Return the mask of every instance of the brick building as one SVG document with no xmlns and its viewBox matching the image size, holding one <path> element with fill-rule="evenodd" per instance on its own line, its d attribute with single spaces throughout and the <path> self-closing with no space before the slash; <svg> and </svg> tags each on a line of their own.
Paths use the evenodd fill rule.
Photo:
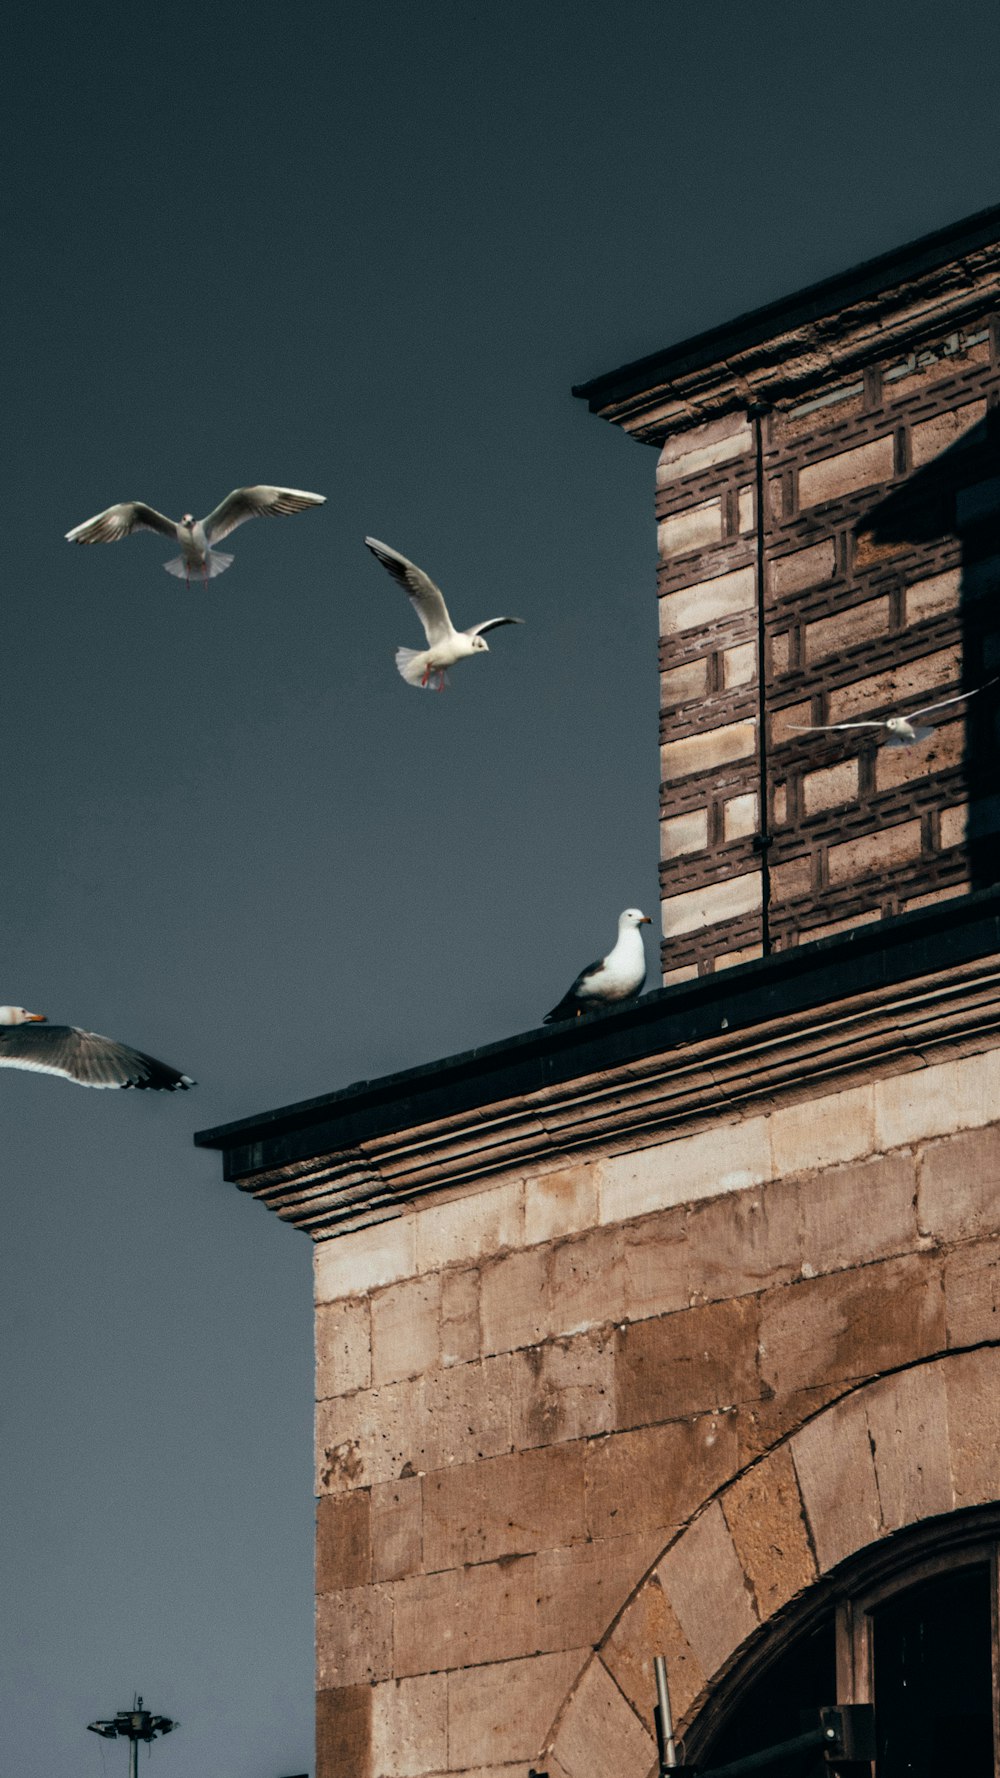
<svg viewBox="0 0 1000 1778">
<path fill-rule="evenodd" d="M 224 1153 L 226 1176 L 314 1238 L 316 1266 L 318 1778 L 646 1778 L 654 1767 L 652 1655 L 663 1651 L 689 1757 L 721 1759 L 795 1729 L 800 1704 L 875 1699 L 880 1728 L 879 1778 L 950 1769 L 985 1778 L 1000 1742 L 1000 1268 L 995 1237 L 1000 1146 L 1000 904 L 995 691 L 947 705 L 935 735 L 915 747 L 887 748 L 876 730 L 800 733 L 785 725 L 875 719 L 974 690 L 1000 670 L 1000 491 L 995 432 L 1000 311 L 1000 211 L 994 211 L 585 387 L 591 407 L 657 449 L 663 772 L 664 988 L 631 1005 L 202 1134 Z"/>
</svg>

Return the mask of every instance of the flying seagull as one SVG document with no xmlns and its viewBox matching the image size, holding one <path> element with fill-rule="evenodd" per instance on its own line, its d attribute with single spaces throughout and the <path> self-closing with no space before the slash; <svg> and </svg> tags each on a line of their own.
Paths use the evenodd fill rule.
<svg viewBox="0 0 1000 1778">
<path fill-rule="evenodd" d="M 994 677 L 983 685 L 925 707 L 906 717 L 895 715 L 883 720 L 865 720 L 825 725 L 808 725 L 786 724 L 786 728 L 800 732 L 852 730 L 857 729 L 879 729 L 887 731 L 886 745 L 895 747 L 912 745 L 925 740 L 934 734 L 935 726 L 919 725 L 917 719 L 971 697 L 997 683 L 999 678 Z"/>
<path fill-rule="evenodd" d="M 646 961 L 640 926 L 652 923 L 641 911 L 630 907 L 619 916 L 617 941 L 609 954 L 583 969 L 561 1001 L 545 1016 L 544 1023 L 567 1020 L 608 1005 L 635 997 L 641 992 L 646 977 Z"/>
<path fill-rule="evenodd" d="M 32 1013 L 21 1007 L 1 1006 L 0 1011 L 0 1067 L 11 1067 L 59 1075 L 79 1084 L 97 1088 L 133 1088 L 171 1091 L 191 1087 L 195 1081 L 148 1055 L 93 1032 L 67 1026 L 47 1024 L 46 1016 Z"/>
<path fill-rule="evenodd" d="M 250 518 L 297 513 L 325 503 L 326 496 L 294 489 L 258 485 L 234 490 L 205 518 L 197 521 L 187 512 L 180 522 L 173 521 L 143 502 L 133 501 L 116 504 L 66 533 L 66 540 L 80 544 L 113 543 L 139 530 L 151 530 L 180 544 L 182 554 L 164 563 L 167 572 L 190 583 L 191 573 L 201 574 L 206 582 L 226 570 L 233 560 L 233 555 L 216 550 L 213 546 Z"/>
<path fill-rule="evenodd" d="M 372 537 L 365 537 L 366 545 L 408 594 L 424 628 L 429 647 L 421 651 L 399 647 L 395 656 L 397 668 L 402 677 L 413 686 L 443 690 L 447 681 L 446 669 L 461 659 L 489 649 L 483 633 L 494 628 L 524 622 L 519 618 L 505 617 L 493 618 L 461 632 L 454 628 L 439 588 L 420 568 L 387 545 Z"/>
</svg>

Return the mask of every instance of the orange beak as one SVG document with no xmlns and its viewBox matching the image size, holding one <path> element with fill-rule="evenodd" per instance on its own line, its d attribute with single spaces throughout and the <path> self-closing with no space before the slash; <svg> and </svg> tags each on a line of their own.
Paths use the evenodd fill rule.
<svg viewBox="0 0 1000 1778">
<path fill-rule="evenodd" d="M 651 918 L 645 915 L 639 922 L 639 924 L 652 924 Z"/>
<path fill-rule="evenodd" d="M 28 1017 L 28 1022 L 47 1022 L 47 1015 L 35 1014 L 30 1014 Z"/>
</svg>

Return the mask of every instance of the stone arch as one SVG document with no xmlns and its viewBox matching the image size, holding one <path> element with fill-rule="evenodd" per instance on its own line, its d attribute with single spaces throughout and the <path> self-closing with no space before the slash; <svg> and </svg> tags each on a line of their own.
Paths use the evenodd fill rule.
<svg viewBox="0 0 1000 1778">
<path fill-rule="evenodd" d="M 688 1727 L 750 1641 L 809 1588 L 865 1547 L 920 1521 L 1000 1500 L 1000 1346 L 988 1345 L 942 1356 L 882 1376 L 842 1396 L 773 1447 L 709 1500 L 666 1546 L 585 1664 L 550 1729 L 542 1762 L 553 1778 L 638 1778 L 655 1771 L 652 1655 L 666 1653 L 677 1727 Z"/>
</svg>

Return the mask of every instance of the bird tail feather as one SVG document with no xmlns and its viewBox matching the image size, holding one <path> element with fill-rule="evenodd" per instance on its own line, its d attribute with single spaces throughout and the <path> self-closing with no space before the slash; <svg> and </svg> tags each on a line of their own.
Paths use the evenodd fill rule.
<svg viewBox="0 0 1000 1778">
<path fill-rule="evenodd" d="M 428 672 L 426 651 L 420 651 L 401 647 L 396 651 L 395 658 L 397 669 L 407 683 L 418 688 L 429 689 L 442 689 L 447 683 L 447 675 L 444 669 L 433 669 Z"/>
<path fill-rule="evenodd" d="M 931 737 L 935 732 L 934 726 L 927 726 L 913 725 L 913 741 L 909 737 L 893 735 L 886 744 L 892 747 L 909 746 L 917 742 L 921 742 Z"/>
<path fill-rule="evenodd" d="M 189 566 L 182 555 L 167 561 L 164 565 L 166 571 L 179 579 L 198 579 L 203 577 L 204 571 Z M 211 579 L 224 572 L 233 563 L 234 555 L 212 549 L 208 555 L 208 571 L 207 578 Z"/>
</svg>

